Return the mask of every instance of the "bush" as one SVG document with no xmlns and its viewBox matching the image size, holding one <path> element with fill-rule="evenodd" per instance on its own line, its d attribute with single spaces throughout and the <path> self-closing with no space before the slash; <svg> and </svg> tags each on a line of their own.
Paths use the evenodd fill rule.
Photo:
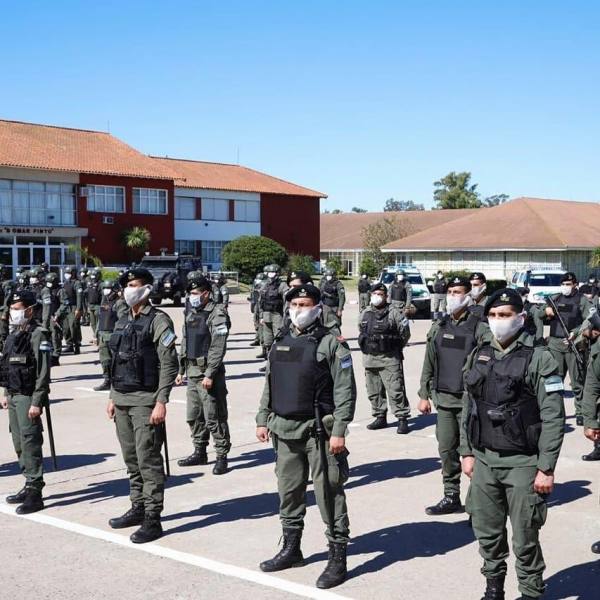
<svg viewBox="0 0 600 600">
<path fill-rule="evenodd" d="M 377 265 L 371 256 L 368 255 L 363 257 L 360 263 L 359 270 L 359 274 L 361 275 L 365 273 L 367 274 L 369 278 L 374 278 L 379 275 L 379 271 Z"/>
<path fill-rule="evenodd" d="M 326 262 L 325 269 L 330 269 L 334 270 L 339 278 L 346 274 L 343 271 L 343 267 L 341 259 L 337 256 L 332 257 L 328 258 Z"/>
<path fill-rule="evenodd" d="M 288 258 L 287 252 L 284 247 L 272 239 L 261 236 L 252 236 L 246 235 L 235 239 L 225 245 L 222 251 L 223 271 L 238 271 L 240 281 L 251 283 L 258 272 L 261 272 L 266 265 L 274 263 L 282 266 L 286 265 Z"/>
<path fill-rule="evenodd" d="M 294 254 L 290 255 L 286 268 L 288 272 L 295 271 L 303 271 L 311 275 L 315 274 L 316 271 L 312 257 L 307 255 Z"/>
</svg>

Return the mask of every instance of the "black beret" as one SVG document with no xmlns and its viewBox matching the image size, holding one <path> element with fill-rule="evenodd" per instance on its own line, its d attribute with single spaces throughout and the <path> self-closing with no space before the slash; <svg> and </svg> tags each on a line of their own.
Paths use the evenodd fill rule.
<svg viewBox="0 0 600 600">
<path fill-rule="evenodd" d="M 388 291 L 388 290 L 385 284 L 380 282 L 373 284 L 370 289 L 370 292 L 373 292 L 381 290 L 384 291 L 387 295 Z"/>
<path fill-rule="evenodd" d="M 21 290 L 13 293 L 10 302 L 11 305 L 19 302 L 23 303 L 25 307 L 29 307 L 34 306 L 37 302 L 35 293 L 31 291 L 27 290 Z"/>
<path fill-rule="evenodd" d="M 449 281 L 447 286 L 448 288 L 455 287 L 464 287 L 468 291 L 470 291 L 472 287 L 470 282 L 468 278 L 464 277 L 455 277 Z"/>
<path fill-rule="evenodd" d="M 484 314 L 488 315 L 491 308 L 499 306 L 509 305 L 514 307 L 521 311 L 523 310 L 523 301 L 521 295 L 517 290 L 510 288 L 505 288 L 498 290 L 491 295 L 485 305 Z"/>
<path fill-rule="evenodd" d="M 288 284 L 295 279 L 299 279 L 302 284 L 313 283 L 313 279 L 307 272 L 303 271 L 292 271 L 287 278 Z"/>
<path fill-rule="evenodd" d="M 470 274 L 469 280 L 472 281 L 476 279 L 480 280 L 485 283 L 487 281 L 485 275 L 481 272 L 474 272 Z"/>
<path fill-rule="evenodd" d="M 293 287 L 286 293 L 285 298 L 288 302 L 296 298 L 300 298 L 307 297 L 313 299 L 315 303 L 320 302 L 321 298 L 321 293 L 319 289 L 311 283 L 307 283 L 296 287 Z"/>
<path fill-rule="evenodd" d="M 127 270 L 119 277 L 118 282 L 122 287 L 126 287 L 129 281 L 137 280 L 141 280 L 145 284 L 152 284 L 154 281 L 154 277 L 148 269 L 137 267 L 139 268 L 132 268 Z"/>
<path fill-rule="evenodd" d="M 561 276 L 561 283 L 566 282 L 571 282 L 575 284 L 577 283 L 577 279 L 576 275 L 572 272 L 567 272 Z"/>
<path fill-rule="evenodd" d="M 212 282 L 203 276 L 199 277 L 195 277 L 191 279 L 188 283 L 187 287 L 187 291 L 189 292 L 194 289 L 197 289 L 201 291 L 208 291 L 212 290 Z"/>
<path fill-rule="evenodd" d="M 597 312 L 595 312 L 591 315 L 590 315 L 588 319 L 591 325 L 594 330 L 600 331 L 600 314 Z"/>
</svg>

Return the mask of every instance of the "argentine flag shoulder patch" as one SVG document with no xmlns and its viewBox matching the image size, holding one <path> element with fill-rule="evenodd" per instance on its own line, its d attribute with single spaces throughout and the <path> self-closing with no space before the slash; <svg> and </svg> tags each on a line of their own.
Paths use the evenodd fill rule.
<svg viewBox="0 0 600 600">
<path fill-rule="evenodd" d="M 564 385 L 562 379 L 559 375 L 554 375 L 544 378 L 544 382 L 545 390 L 548 393 L 560 391 L 564 391 Z"/>
<path fill-rule="evenodd" d="M 346 369 L 352 367 L 352 358 L 351 354 L 347 354 L 347 355 L 340 358 L 340 365 L 342 369 Z"/>
<path fill-rule="evenodd" d="M 176 337 L 175 333 L 171 330 L 167 330 L 162 336 L 161 338 L 161 342 L 164 346 L 168 348 L 172 345 L 176 338 Z"/>
<path fill-rule="evenodd" d="M 44 340 L 40 342 L 39 350 L 42 352 L 51 352 L 53 349 L 52 344 L 48 341 Z"/>
</svg>

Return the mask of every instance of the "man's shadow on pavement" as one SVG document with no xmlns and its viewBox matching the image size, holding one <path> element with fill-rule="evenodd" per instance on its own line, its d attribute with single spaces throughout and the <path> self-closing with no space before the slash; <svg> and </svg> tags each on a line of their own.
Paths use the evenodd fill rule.
<svg viewBox="0 0 600 600">
<path fill-rule="evenodd" d="M 105 461 L 109 458 L 114 457 L 115 453 L 101 453 L 97 454 L 84 454 L 62 455 L 57 455 L 57 462 L 58 468 L 57 472 L 98 464 Z M 0 476 L 7 475 L 7 476 L 19 474 L 21 470 L 17 461 L 0 465 Z M 51 456 L 45 456 L 43 462 L 44 472 L 54 472 Z"/>
<path fill-rule="evenodd" d="M 228 459 L 229 463 L 235 465 L 229 469 L 230 471 L 246 469 L 263 465 L 265 464 L 274 463 L 275 459 L 275 453 L 272 447 L 269 447 L 264 449 L 247 452 L 242 453 L 240 456 L 234 457 Z"/>
<path fill-rule="evenodd" d="M 573 480 L 562 483 L 556 483 L 554 489 L 547 502 L 548 507 L 551 508 L 569 503 L 575 501 L 592 494 L 592 491 L 587 487 L 592 483 L 587 480 Z"/>
<path fill-rule="evenodd" d="M 577 600 L 597 600 L 600 595 L 599 591 L 600 587 L 600 560 L 595 560 L 570 567 L 569 567 L 553 575 L 546 580 L 547 590 L 544 595 L 544 599 L 549 600 L 562 600 L 566 598 L 574 598 Z"/>
</svg>

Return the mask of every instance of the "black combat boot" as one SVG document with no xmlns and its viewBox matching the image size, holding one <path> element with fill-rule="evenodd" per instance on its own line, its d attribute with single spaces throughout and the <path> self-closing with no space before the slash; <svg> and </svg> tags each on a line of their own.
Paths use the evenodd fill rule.
<svg viewBox="0 0 600 600">
<path fill-rule="evenodd" d="M 375 430 L 382 429 L 387 427 L 387 420 L 385 415 L 381 416 L 378 416 L 370 423 L 365 427 L 370 430 Z"/>
<path fill-rule="evenodd" d="M 54 355 L 52 355 L 51 358 L 51 367 L 56 367 L 60 366 L 60 356 Z"/>
<path fill-rule="evenodd" d="M 134 503 L 130 509 L 120 517 L 113 518 L 109 520 L 109 526 L 114 529 L 118 529 L 130 527 L 143 524 L 144 518 L 144 505 L 142 501 L 138 503 Z"/>
<path fill-rule="evenodd" d="M 145 513 L 142 524 L 138 530 L 131 534 L 130 539 L 132 543 L 148 543 L 160 538 L 163 534 L 159 513 Z"/>
<path fill-rule="evenodd" d="M 346 543 L 339 543 L 331 542 L 329 545 L 329 553 L 327 566 L 316 582 L 317 587 L 323 589 L 328 589 L 339 585 L 345 581 L 347 573 L 346 555 L 347 547 Z"/>
<path fill-rule="evenodd" d="M 260 341 L 257 339 L 254 340 L 254 341 L 250 343 L 250 346 L 254 346 L 252 347 L 258 346 L 260 345 Z"/>
<path fill-rule="evenodd" d="M 15 494 L 6 497 L 6 503 L 11 504 L 19 504 L 23 503 L 27 495 L 27 487 L 23 487 L 22 489 Z"/>
<path fill-rule="evenodd" d="M 584 424 L 583 416 L 577 416 L 576 419 L 576 425 L 579 426 L 583 426 Z"/>
<path fill-rule="evenodd" d="M 267 357 L 267 350 L 265 346 L 263 346 L 260 354 L 255 357 L 258 359 L 266 359 Z"/>
<path fill-rule="evenodd" d="M 72 353 L 74 350 L 74 348 L 72 344 L 68 344 L 64 349 L 64 352 L 68 353 Z"/>
<path fill-rule="evenodd" d="M 93 388 L 94 391 L 106 391 L 111 389 L 110 371 L 108 367 L 103 367 L 103 378 L 104 376 L 103 382 L 99 385 Z"/>
<path fill-rule="evenodd" d="M 406 418 L 400 418 L 398 419 L 397 430 L 397 434 L 408 434 L 409 432 L 409 428 L 408 423 Z"/>
<path fill-rule="evenodd" d="M 591 549 L 592 553 L 599 554 L 600 554 L 600 541 L 598 541 L 591 546 Z"/>
<path fill-rule="evenodd" d="M 301 539 L 302 533 L 301 529 L 283 528 L 283 545 L 281 549 L 273 558 L 260 563 L 260 569 L 264 572 L 273 572 L 295 567 L 299 567 L 304 565 L 304 561 L 301 549 Z"/>
<path fill-rule="evenodd" d="M 202 447 L 196 447 L 191 455 L 185 458 L 181 459 L 177 462 L 178 466 L 185 467 L 201 465 L 206 465 L 208 462 L 208 460 L 206 448 Z"/>
<path fill-rule="evenodd" d="M 44 504 L 42 500 L 42 495 L 41 490 L 27 487 L 26 490 L 26 496 L 22 504 L 19 505 L 16 509 L 16 513 L 21 515 L 33 513 L 44 509 Z"/>
<path fill-rule="evenodd" d="M 600 443 L 596 442 L 594 444 L 594 448 L 591 453 L 581 456 L 582 460 L 587 461 L 596 461 L 600 460 Z"/>
<path fill-rule="evenodd" d="M 212 473 L 216 475 L 226 474 L 228 470 L 228 462 L 226 454 L 223 456 L 217 456 L 215 464 L 213 468 Z"/>
<path fill-rule="evenodd" d="M 459 493 L 454 493 L 452 494 L 446 494 L 437 504 L 426 508 L 426 514 L 436 516 L 454 513 L 462 511 L 462 507 Z"/>
<path fill-rule="evenodd" d="M 487 583 L 485 593 L 481 600 L 505 600 L 504 587 L 505 576 L 499 576 L 501 577 L 491 578 L 487 579 Z"/>
<path fill-rule="evenodd" d="M 79 355 L 80 353 L 80 347 L 81 346 L 77 345 L 75 346 L 73 351 L 74 355 Z"/>
</svg>

